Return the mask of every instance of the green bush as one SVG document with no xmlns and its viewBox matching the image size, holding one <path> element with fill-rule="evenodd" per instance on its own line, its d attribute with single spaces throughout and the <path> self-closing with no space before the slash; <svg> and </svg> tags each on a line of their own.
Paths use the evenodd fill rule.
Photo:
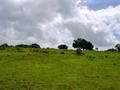
<svg viewBox="0 0 120 90">
<path fill-rule="evenodd" d="M 82 54 L 82 50 L 78 48 L 76 51 L 77 56 L 78 55 L 81 55 Z"/>
<path fill-rule="evenodd" d="M 65 54 L 65 52 L 61 52 L 60 54 Z"/>
</svg>

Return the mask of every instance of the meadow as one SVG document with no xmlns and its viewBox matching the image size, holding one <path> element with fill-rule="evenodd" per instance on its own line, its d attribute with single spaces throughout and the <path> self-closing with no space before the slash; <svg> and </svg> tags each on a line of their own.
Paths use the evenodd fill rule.
<svg viewBox="0 0 120 90">
<path fill-rule="evenodd" d="M 120 90 L 120 53 L 118 52 L 112 52 L 92 51 L 83 51 L 84 55 L 76 55 L 75 51 L 71 50 L 67 50 L 47 49 L 34 49 L 30 48 L 26 49 L 20 48 L 9 48 L 4 50 L 0 50 L 0 90 Z"/>
</svg>

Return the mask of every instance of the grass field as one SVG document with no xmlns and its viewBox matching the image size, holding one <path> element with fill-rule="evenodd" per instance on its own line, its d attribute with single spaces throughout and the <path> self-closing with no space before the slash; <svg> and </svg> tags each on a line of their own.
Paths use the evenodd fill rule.
<svg viewBox="0 0 120 90">
<path fill-rule="evenodd" d="M 59 50 L 49 49 L 18 49 L 12 48 L 10 49 L 4 50 L 0 50 L 0 90 L 120 90 L 120 53 L 116 52 L 104 52 L 88 51 L 84 51 L 84 55 L 80 56 L 76 55 L 74 51 Z M 63 52 L 66 54 L 61 54 L 61 52 Z"/>
</svg>

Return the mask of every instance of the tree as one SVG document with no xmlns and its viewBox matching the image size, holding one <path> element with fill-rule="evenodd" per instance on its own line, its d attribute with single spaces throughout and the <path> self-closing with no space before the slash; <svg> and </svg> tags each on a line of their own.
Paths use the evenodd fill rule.
<svg viewBox="0 0 120 90">
<path fill-rule="evenodd" d="M 120 52 L 120 44 L 118 44 L 114 46 L 116 47 L 115 48 Z"/>
<path fill-rule="evenodd" d="M 1 47 L 5 47 L 3 48 L 8 47 L 10 46 L 6 43 L 5 43 L 1 45 L 0 46 Z"/>
<path fill-rule="evenodd" d="M 31 44 L 30 47 L 33 48 L 40 48 L 40 45 L 39 45 L 35 43 L 33 44 Z"/>
<path fill-rule="evenodd" d="M 79 38 L 78 39 L 73 41 L 73 47 L 75 48 L 79 48 L 85 50 L 85 49 L 88 50 L 93 50 L 93 46 L 94 47 L 90 41 L 86 41 L 85 39 Z"/>
<path fill-rule="evenodd" d="M 91 42 L 87 42 L 85 46 L 86 49 L 89 50 L 93 50 L 93 46 L 94 47 Z"/>
<path fill-rule="evenodd" d="M 62 44 L 57 47 L 60 49 L 68 49 L 68 46 L 63 44 Z"/>
<path fill-rule="evenodd" d="M 0 50 L 4 50 L 10 46 L 6 43 L 0 45 Z"/>
<path fill-rule="evenodd" d="M 76 40 L 74 40 L 73 45 L 74 48 L 80 48 L 84 50 L 85 48 L 85 46 L 87 42 L 85 39 L 79 38 Z"/>
<path fill-rule="evenodd" d="M 117 50 L 113 48 L 112 48 L 105 51 L 115 52 Z"/>
<path fill-rule="evenodd" d="M 18 45 L 14 46 L 16 47 L 23 48 L 28 48 L 29 46 L 30 45 L 20 44 Z"/>
</svg>

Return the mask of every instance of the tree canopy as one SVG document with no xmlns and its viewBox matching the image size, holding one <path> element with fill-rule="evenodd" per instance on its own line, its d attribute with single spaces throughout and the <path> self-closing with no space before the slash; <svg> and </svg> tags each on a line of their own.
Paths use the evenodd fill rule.
<svg viewBox="0 0 120 90">
<path fill-rule="evenodd" d="M 63 44 L 62 44 L 57 47 L 60 49 L 68 49 L 68 46 Z"/>
<path fill-rule="evenodd" d="M 92 43 L 91 42 L 86 40 L 82 38 L 78 38 L 78 39 L 73 41 L 73 45 L 71 45 L 75 48 L 79 48 L 85 50 L 85 49 L 88 50 L 93 50 L 93 46 L 94 47 Z"/>
<path fill-rule="evenodd" d="M 116 44 L 115 47 L 119 52 L 120 50 L 120 44 Z"/>
</svg>

